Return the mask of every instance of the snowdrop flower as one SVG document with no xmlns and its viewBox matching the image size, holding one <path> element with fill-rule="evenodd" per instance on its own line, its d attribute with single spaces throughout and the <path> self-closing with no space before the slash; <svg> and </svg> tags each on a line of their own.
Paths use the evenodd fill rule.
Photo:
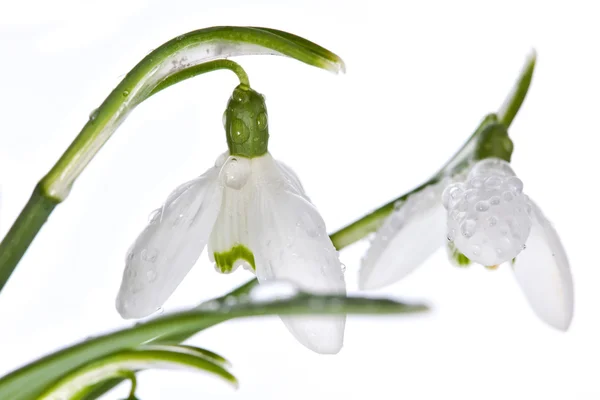
<svg viewBox="0 0 600 400">
<path fill-rule="evenodd" d="M 338 254 L 327 234 L 324 221 L 306 195 L 298 178 L 290 168 L 274 159 L 268 151 L 268 132 L 267 111 L 263 96 L 241 84 L 233 92 L 224 115 L 224 122 L 229 150 L 218 158 L 214 166 L 199 177 L 178 187 L 167 199 L 163 207 L 154 213 L 149 224 L 139 236 L 128 253 L 122 282 L 116 303 L 117 309 L 123 318 L 141 318 L 154 312 L 166 301 L 193 266 L 207 244 L 209 256 L 218 272 L 231 273 L 241 266 L 255 274 L 260 282 L 280 280 L 289 281 L 305 291 L 322 294 L 345 294 L 345 282 Z M 305 346 L 319 353 L 337 353 L 342 347 L 345 323 L 345 316 L 321 317 L 281 317 L 292 334 Z"/>
<path fill-rule="evenodd" d="M 573 286 L 569 265 L 565 251 L 555 230 L 536 204 L 523 193 L 523 184 L 506 161 L 495 158 L 488 158 L 477 163 L 471 168 L 466 179 L 456 176 L 452 184 L 448 177 L 410 197 L 386 221 L 378 232 L 362 263 L 360 278 L 360 286 L 365 289 L 374 289 L 390 284 L 406 276 L 443 244 L 445 238 L 450 244 L 460 263 L 467 258 L 482 265 L 494 268 L 503 263 L 511 263 L 516 278 L 533 310 L 543 320 L 557 329 L 567 330 L 571 322 L 573 310 Z"/>
</svg>

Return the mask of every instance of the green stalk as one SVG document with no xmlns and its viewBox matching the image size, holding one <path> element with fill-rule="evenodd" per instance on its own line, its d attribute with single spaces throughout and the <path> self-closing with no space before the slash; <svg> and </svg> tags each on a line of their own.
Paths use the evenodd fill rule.
<svg viewBox="0 0 600 400">
<path fill-rule="evenodd" d="M 335 247 L 339 250 L 362 239 L 371 233 L 377 231 L 394 209 L 394 205 L 404 200 L 428 186 L 436 183 L 445 176 L 451 176 L 461 172 L 467 167 L 471 161 L 488 157 L 499 157 L 509 161 L 513 150 L 512 143 L 507 135 L 507 130 L 523 103 L 529 89 L 536 63 L 536 55 L 534 51 L 527 59 L 523 68 L 512 90 L 509 94 L 497 115 L 491 114 L 484 119 L 474 133 L 461 148 L 434 176 L 418 187 L 396 198 L 330 235 L 331 239 Z"/>
<path fill-rule="evenodd" d="M 235 73 L 239 80 L 241 85 L 243 85 L 249 88 L 250 84 L 248 76 L 244 69 L 238 64 L 230 60 L 216 60 L 193 66 L 180 71 L 168 77 L 161 82 L 153 89 L 148 97 L 153 95 L 175 84 L 190 78 L 209 72 L 222 69 L 228 69 Z"/>
<path fill-rule="evenodd" d="M 0 245 L 0 292 L 6 283 L 27 249 L 57 204 L 66 199 L 75 181 L 89 163 L 131 111 L 150 96 L 167 87 L 193 76 L 218 69 L 229 69 L 237 74 L 241 84 L 249 86 L 249 80 L 243 69 L 233 61 L 215 59 L 248 54 L 276 54 L 291 57 L 310 65 L 325 69 L 336 73 L 344 70 L 344 63 L 338 56 L 307 40 L 288 33 L 260 28 L 244 27 L 213 27 L 195 31 L 176 37 L 150 53 L 135 66 L 96 110 L 91 113 L 89 120 L 76 138 L 54 166 L 38 184 L 29 201 Z"/>
</svg>

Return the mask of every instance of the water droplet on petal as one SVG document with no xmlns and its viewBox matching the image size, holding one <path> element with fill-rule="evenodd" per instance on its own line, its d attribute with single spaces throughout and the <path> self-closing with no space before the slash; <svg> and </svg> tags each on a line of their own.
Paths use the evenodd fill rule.
<svg viewBox="0 0 600 400">
<path fill-rule="evenodd" d="M 161 209 L 156 209 L 149 214 L 148 218 L 148 222 L 151 224 L 155 223 L 159 219 L 159 215 L 161 211 Z"/>
<path fill-rule="evenodd" d="M 501 202 L 501 201 L 500 197 L 496 196 L 492 196 L 489 200 L 490 205 L 495 206 L 499 205 Z"/>
<path fill-rule="evenodd" d="M 481 178 L 477 177 L 473 178 L 472 178 L 469 183 L 473 188 L 479 188 L 483 186 L 483 181 Z"/>
<path fill-rule="evenodd" d="M 90 114 L 89 115 L 89 120 L 93 121 L 97 118 L 99 110 L 97 108 L 93 110 L 92 110 Z"/>
<path fill-rule="evenodd" d="M 131 93 L 127 90 L 124 90 L 122 94 L 123 94 L 124 97 L 126 97 Z"/>
<path fill-rule="evenodd" d="M 450 229 L 447 234 L 447 239 L 449 242 L 453 242 L 455 238 L 456 233 L 455 229 Z"/>
<path fill-rule="evenodd" d="M 341 263 L 341 270 L 344 274 L 346 272 L 346 268 L 347 268 L 345 264 L 343 263 Z"/>
<path fill-rule="evenodd" d="M 507 191 L 502 194 L 503 199 L 508 202 L 512 201 L 514 197 L 513 193 Z"/>
<path fill-rule="evenodd" d="M 472 245 L 472 252 L 474 256 L 477 256 L 481 254 L 481 247 L 477 245 Z"/>
<path fill-rule="evenodd" d="M 480 212 L 484 212 L 488 210 L 489 208 L 490 207 L 488 202 L 486 201 L 479 201 L 475 206 L 476 211 Z"/>
<path fill-rule="evenodd" d="M 151 269 L 146 272 L 147 281 L 148 280 L 149 282 L 153 282 L 156 280 L 157 276 L 157 274 L 155 270 L 153 269 Z"/>
<path fill-rule="evenodd" d="M 506 183 L 509 188 L 514 192 L 518 194 L 522 193 L 523 189 L 523 184 L 521 180 L 517 177 L 513 176 L 509 178 L 508 179 Z"/>
<path fill-rule="evenodd" d="M 244 157 L 230 157 L 223 167 L 223 173 L 225 184 L 227 187 L 238 190 L 245 186 L 251 173 L 250 160 Z"/>
<path fill-rule="evenodd" d="M 142 260 L 150 262 L 155 262 L 158 256 L 158 252 L 156 249 L 150 248 L 152 249 L 143 249 L 141 252 L 141 256 Z"/>
<path fill-rule="evenodd" d="M 502 185 L 502 179 L 498 176 L 492 176 L 488 178 L 487 178 L 485 182 L 485 186 L 491 188 L 496 188 Z"/>
<path fill-rule="evenodd" d="M 475 233 L 476 226 L 476 222 L 474 220 L 468 219 L 461 224 L 461 232 L 464 237 L 469 238 Z"/>
</svg>

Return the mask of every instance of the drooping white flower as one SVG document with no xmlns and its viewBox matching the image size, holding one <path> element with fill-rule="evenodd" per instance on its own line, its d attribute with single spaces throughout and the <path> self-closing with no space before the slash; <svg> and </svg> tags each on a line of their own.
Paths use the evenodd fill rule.
<svg viewBox="0 0 600 400">
<path fill-rule="evenodd" d="M 555 230 L 536 204 L 523 193 L 523 183 L 516 175 L 508 163 L 500 159 L 488 158 L 473 165 L 467 177 L 454 177 L 451 185 L 448 177 L 411 196 L 390 215 L 378 231 L 362 263 L 359 282 L 363 289 L 374 289 L 394 283 L 407 275 L 446 242 L 450 242 L 454 253 L 459 252 L 473 261 L 488 267 L 494 267 L 504 263 L 511 264 L 518 282 L 535 313 L 544 321 L 558 329 L 565 330 L 570 326 L 573 310 L 573 286 L 569 265 L 565 251 Z"/>
<path fill-rule="evenodd" d="M 268 135 L 266 109 L 263 97 L 250 89 L 237 87 L 229 102 L 225 120 L 229 151 L 219 157 L 214 166 L 198 178 L 180 186 L 168 197 L 163 207 L 154 214 L 149 224 L 134 243 L 128 254 L 123 279 L 116 303 L 119 313 L 125 318 L 140 318 L 155 312 L 166 301 L 193 266 L 208 243 L 209 257 L 219 272 L 231 273 L 240 266 L 256 274 L 259 282 L 282 280 L 291 282 L 304 291 L 322 294 L 345 294 L 345 282 L 338 254 L 327 234 L 324 221 L 306 195 L 298 178 L 290 168 L 275 160 L 267 150 Z M 345 316 L 322 317 L 281 317 L 288 329 L 305 346 L 319 353 L 338 353 L 343 343 Z"/>
</svg>

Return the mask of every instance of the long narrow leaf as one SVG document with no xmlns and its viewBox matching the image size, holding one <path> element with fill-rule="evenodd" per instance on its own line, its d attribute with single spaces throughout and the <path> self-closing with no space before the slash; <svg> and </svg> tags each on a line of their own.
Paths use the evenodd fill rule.
<svg viewBox="0 0 600 400">
<path fill-rule="evenodd" d="M 35 399 L 45 387 L 59 378 L 67 371 L 80 367 L 90 360 L 99 358 L 115 352 L 134 348 L 148 341 L 180 335 L 190 335 L 217 324 L 231 319 L 256 316 L 313 314 L 318 315 L 346 313 L 351 314 L 399 314 L 423 311 L 428 308 L 423 305 L 412 305 L 384 299 L 350 298 L 338 296 L 320 296 L 301 293 L 289 299 L 259 302 L 249 301 L 238 302 L 215 300 L 203 308 L 172 314 L 122 330 L 87 340 L 78 344 L 45 357 L 5 376 L 0 381 L 0 399 L 23 400 Z"/>
<path fill-rule="evenodd" d="M 208 372 L 237 387 L 237 379 L 221 365 L 205 355 L 203 350 L 189 347 L 167 346 L 144 346 L 137 349 L 119 351 L 92 361 L 69 372 L 45 389 L 38 400 L 58 400 L 78 398 L 82 398 L 91 388 L 99 383 L 118 377 L 122 377 L 124 371 L 135 372 L 147 369 L 165 368 L 169 369 L 182 368 Z"/>
</svg>

